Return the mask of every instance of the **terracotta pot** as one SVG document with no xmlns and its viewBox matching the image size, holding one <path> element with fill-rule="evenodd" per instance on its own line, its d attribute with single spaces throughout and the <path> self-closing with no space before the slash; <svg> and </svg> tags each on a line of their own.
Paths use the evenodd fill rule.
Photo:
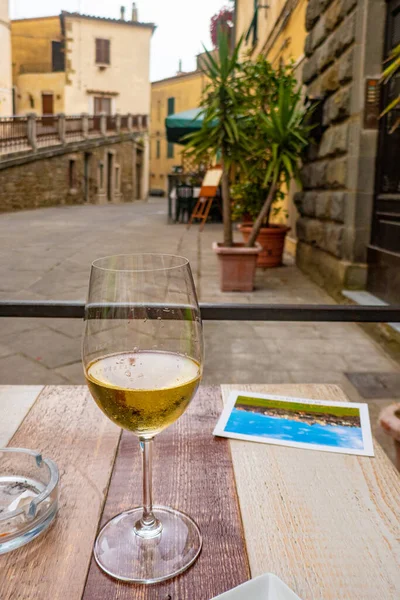
<svg viewBox="0 0 400 600">
<path fill-rule="evenodd" d="M 274 225 L 276 226 L 262 227 L 256 240 L 261 244 L 262 250 L 257 259 L 257 267 L 276 267 L 281 265 L 282 261 L 285 238 L 287 233 L 290 229 L 289 227 L 281 225 Z M 237 226 L 242 233 L 245 244 L 249 238 L 252 228 L 252 223 L 243 223 Z"/>
<path fill-rule="evenodd" d="M 255 247 L 247 248 L 242 244 L 234 244 L 233 247 L 225 247 L 221 244 L 214 242 L 212 248 L 219 258 L 220 270 L 220 288 L 222 292 L 235 291 L 252 291 L 254 288 L 254 280 L 257 258 L 262 249 L 257 241 Z"/>
</svg>

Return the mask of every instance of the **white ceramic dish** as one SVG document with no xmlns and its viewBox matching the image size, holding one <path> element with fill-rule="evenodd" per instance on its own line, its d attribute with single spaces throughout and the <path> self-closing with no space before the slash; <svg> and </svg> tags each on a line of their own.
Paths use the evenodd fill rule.
<svg viewBox="0 0 400 600">
<path fill-rule="evenodd" d="M 300 600 L 300 598 L 284 583 L 275 575 L 271 573 L 267 573 L 248 581 L 243 584 L 216 597 L 212 600 Z"/>
</svg>

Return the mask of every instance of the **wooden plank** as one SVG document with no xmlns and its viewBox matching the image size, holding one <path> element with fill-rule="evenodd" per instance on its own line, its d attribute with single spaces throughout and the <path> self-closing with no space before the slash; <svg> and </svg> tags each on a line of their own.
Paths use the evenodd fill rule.
<svg viewBox="0 0 400 600">
<path fill-rule="evenodd" d="M 53 526 L 42 536 L 16 551 L 0 556 L 1 600 L 79 600 L 82 594 L 92 551 L 93 544 L 111 473 L 121 431 L 106 418 L 96 406 L 85 386 L 52 386 L 45 388 L 11 441 L 9 445 L 37 449 L 57 463 L 61 476 L 59 513 Z"/>
<path fill-rule="evenodd" d="M 398 599 L 400 594 L 399 518 L 400 514 L 400 479 L 393 465 L 375 441 L 375 458 L 329 453 L 233 440 L 230 443 L 252 577 L 265 572 L 274 572 L 304 600 L 357 600 Z M 329 385 L 222 385 L 225 401 L 231 389 L 341 401 L 348 400 L 340 387 Z"/>
<path fill-rule="evenodd" d="M 42 390 L 43 386 L 38 385 L 34 386 L 20 386 L 4 385 L 0 387 L 0 447 L 5 447 L 8 443 L 18 428 Z"/>
<path fill-rule="evenodd" d="M 83 600 L 168 600 L 207 600 L 241 583 L 250 577 L 241 521 L 239 512 L 228 440 L 213 438 L 212 431 L 222 408 L 221 394 L 219 388 L 201 388 L 185 415 L 155 440 L 154 475 L 154 503 L 173 506 L 185 511 L 197 521 L 203 535 L 203 550 L 197 562 L 187 571 L 177 578 L 154 586 L 132 585 L 116 582 L 102 573 L 93 560 L 90 569 Z M 141 503 L 141 475 L 140 456 L 137 439 L 131 434 L 124 432 L 118 453 L 102 520 L 103 524 L 112 516 Z"/>
</svg>

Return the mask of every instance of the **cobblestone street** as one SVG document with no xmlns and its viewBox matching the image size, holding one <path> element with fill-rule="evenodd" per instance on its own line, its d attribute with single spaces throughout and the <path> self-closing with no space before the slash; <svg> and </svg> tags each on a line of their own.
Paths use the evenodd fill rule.
<svg viewBox="0 0 400 600">
<path fill-rule="evenodd" d="M 331 303 L 332 299 L 291 264 L 257 274 L 257 289 L 251 294 L 223 294 L 219 291 L 217 261 L 211 249 L 211 242 L 222 237 L 221 225 L 207 225 L 203 233 L 199 235 L 197 225 L 188 231 L 184 225 L 166 225 L 166 199 L 152 199 L 147 203 L 95 206 L 58 207 L 0 215 L 0 299 L 59 300 L 84 300 L 86 292 L 91 261 L 98 257 L 110 254 L 142 252 L 163 252 L 183 255 L 190 258 L 200 300 L 206 302 L 272 303 Z M 363 372 L 396 373 L 400 367 L 369 337 L 357 325 L 336 323 L 283 323 L 205 322 L 206 356 L 204 383 L 338 383 L 352 400 L 364 401 L 345 374 Z M 2 319 L 0 326 L 0 383 L 5 384 L 66 384 L 83 382 L 80 354 L 82 323 L 76 320 L 36 319 Z M 371 419 L 377 437 L 392 456 L 392 446 L 374 425 L 380 408 L 389 403 L 392 398 L 377 398 L 369 400 Z"/>
</svg>

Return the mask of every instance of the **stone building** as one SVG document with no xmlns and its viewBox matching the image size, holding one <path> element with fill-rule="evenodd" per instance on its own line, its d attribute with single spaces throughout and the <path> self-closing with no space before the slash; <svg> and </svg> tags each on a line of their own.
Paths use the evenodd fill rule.
<svg viewBox="0 0 400 600">
<path fill-rule="evenodd" d="M 205 77 L 200 69 L 191 72 L 179 73 L 175 76 L 154 82 L 151 86 L 151 129 L 150 136 L 151 150 L 150 189 L 168 191 L 168 181 L 167 177 L 175 165 L 181 165 L 182 145 L 168 143 L 166 138 L 165 119 L 168 115 L 181 112 L 198 107 L 203 89 L 205 85 Z"/>
<path fill-rule="evenodd" d="M 32 115 L 27 118 L 19 116 L 19 127 L 4 127 L 9 121 L 0 118 L 0 212 L 65 204 L 99 204 L 129 202 L 146 199 L 147 177 L 144 168 L 144 135 L 147 131 L 148 122 L 139 115 L 130 115 L 90 117 L 86 116 L 70 117 L 62 115 L 51 117 L 51 124 L 44 127 L 41 121 L 48 120 Z"/>
<path fill-rule="evenodd" d="M 400 41 L 400 0 L 309 0 L 306 16 L 307 37 L 305 44 L 306 61 L 303 70 L 303 78 L 308 98 L 318 101 L 315 121 L 318 126 L 315 133 L 317 144 L 310 148 L 303 171 L 304 190 L 296 196 L 296 201 L 301 216 L 298 221 L 297 261 L 301 268 L 327 287 L 336 289 L 365 287 L 386 301 L 398 301 L 400 292 L 400 129 L 389 133 L 398 113 L 379 120 L 380 110 L 400 92 L 400 75 L 394 78 L 389 86 L 379 86 L 383 60 Z"/>
<path fill-rule="evenodd" d="M 12 115 L 12 87 L 11 64 L 11 52 L 10 29 L 10 25 L 8 11 L 8 0 L 0 0 L 0 116 L 8 115 Z"/>
</svg>

